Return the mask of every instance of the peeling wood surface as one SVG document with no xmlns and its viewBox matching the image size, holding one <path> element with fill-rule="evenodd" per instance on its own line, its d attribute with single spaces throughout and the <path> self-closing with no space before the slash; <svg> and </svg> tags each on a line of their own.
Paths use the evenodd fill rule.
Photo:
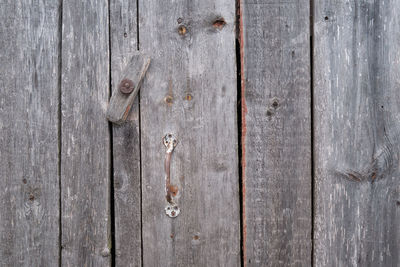
<svg viewBox="0 0 400 267">
<path fill-rule="evenodd" d="M 315 148 L 315 266 L 399 266 L 400 236 L 400 213 L 399 146 L 400 96 L 399 92 L 400 70 L 399 66 L 400 58 L 400 25 L 398 17 L 400 10 L 400 1 L 315 1 L 315 8 L 314 90 L 315 100 L 315 120 L 314 124 Z"/>
<path fill-rule="evenodd" d="M 140 159 L 139 102 L 137 96 L 133 101 L 132 107 L 124 124 L 120 125 L 112 125 L 113 143 L 113 171 L 114 193 L 115 247 L 115 266 L 142 266 L 141 261 L 141 192 L 140 169 Z M 115 91 L 118 86 L 121 75 L 129 63 L 133 55 L 137 54 L 137 10 L 136 1 L 120 0 L 112 0 L 110 3 L 110 24 L 112 90 Z"/>
<path fill-rule="evenodd" d="M 242 27 L 244 54 L 242 51 L 242 62 L 244 69 L 242 85 L 242 99 L 243 115 L 242 119 L 243 135 L 242 154 L 244 217 L 244 266 L 311 266 L 311 228 L 312 224 L 311 203 L 311 150 L 310 69 L 309 1 L 262 2 L 246 0 L 241 0 Z"/>
<path fill-rule="evenodd" d="M 140 38 L 140 51 L 150 54 L 152 61 L 141 91 L 142 193 L 143 235 L 143 266 L 240 266 L 240 234 L 237 120 L 236 115 L 237 101 L 235 50 L 235 2 L 226 0 L 218 1 L 192 1 L 182 0 L 176 1 L 140 0 L 139 4 Z M 180 207 L 180 214 L 175 218 L 168 217 L 164 210 L 167 203 L 165 196 L 164 165 L 165 147 L 161 139 L 169 132 L 177 137 L 178 144 L 175 148 L 171 160 L 171 184 L 178 187 L 176 199 Z M 220 28 L 212 26 L 221 16 L 227 23 Z"/>
<path fill-rule="evenodd" d="M 62 216 L 61 220 L 62 246 L 62 266 L 109 266 L 111 262 L 110 201 L 110 133 L 109 124 L 105 116 L 107 106 L 110 95 L 108 16 L 108 4 L 107 0 L 91 1 L 76 1 L 63 1 L 62 14 L 62 53 L 61 110 L 61 190 Z"/>
<path fill-rule="evenodd" d="M 58 141 L 59 52 L 60 34 L 59 29 L 60 1 L 26 3 L 26 1 L 17 1 L 9 0 L 0 4 L 0 151 L 0 266 L 57 266 L 59 259 L 59 208 Z"/>
</svg>

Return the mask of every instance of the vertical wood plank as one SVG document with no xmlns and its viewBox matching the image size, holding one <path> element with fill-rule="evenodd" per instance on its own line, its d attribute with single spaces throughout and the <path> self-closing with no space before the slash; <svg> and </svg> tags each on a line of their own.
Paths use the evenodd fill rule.
<svg viewBox="0 0 400 267">
<path fill-rule="evenodd" d="M 0 266 L 57 266 L 59 259 L 59 200 L 58 131 L 59 87 L 60 1 L 26 3 L 29 1 L 3 1 L 0 5 L 0 46 L 2 50 L 0 54 L 0 183 L 2 188 L 0 192 Z"/>
<path fill-rule="evenodd" d="M 237 119 L 236 113 L 237 103 L 235 48 L 235 2 L 226 0 L 218 1 L 190 1 L 186 0 L 170 1 L 145 0 L 139 2 L 139 33 L 140 49 L 153 58 L 141 91 L 141 134 L 142 172 L 143 262 L 144 266 L 240 266 L 240 237 Z M 164 171 L 164 158 L 166 151 L 162 139 L 167 132 L 177 136 L 178 142 L 172 155 L 171 166 L 171 184 L 177 186 L 176 199 L 181 211 L 177 218 L 171 218 L 166 215 L 164 209 L 166 205 Z"/>
<path fill-rule="evenodd" d="M 136 98 L 133 105 L 127 120 L 124 124 L 120 125 L 113 124 L 113 159 L 114 181 L 115 249 L 115 262 L 116 266 L 141 266 L 141 192 L 140 169 L 139 102 Z M 110 23 L 111 57 L 112 91 L 116 90 L 120 81 L 120 76 L 126 66 L 131 58 L 131 55 L 137 51 L 137 5 L 136 1 L 119 0 L 112 0 L 110 4 Z"/>
<path fill-rule="evenodd" d="M 241 26 L 242 64 L 243 69 L 242 76 L 242 161 L 243 183 L 243 220 L 244 266 L 311 266 L 311 147 L 310 72 L 309 1 L 266 1 L 242 0 L 240 6 L 242 18 Z"/>
<path fill-rule="evenodd" d="M 400 182 L 399 178 L 400 106 L 399 84 L 400 80 L 400 21 L 398 15 L 400 11 L 400 2 L 392 0 L 376 1 L 369 0 L 361 1 L 330 1 L 315 1 L 315 31 L 314 70 L 315 84 L 314 90 L 315 100 L 315 166 L 316 192 L 315 213 L 315 266 L 399 266 L 400 236 Z"/>
<path fill-rule="evenodd" d="M 110 220 L 110 134 L 105 114 L 109 97 L 109 69 L 108 2 L 104 0 L 90 1 L 64 1 L 63 5 L 62 28 L 62 114 L 61 187 L 62 199 L 62 266 L 109 266 L 111 261 L 110 252 L 111 241 Z"/>
</svg>

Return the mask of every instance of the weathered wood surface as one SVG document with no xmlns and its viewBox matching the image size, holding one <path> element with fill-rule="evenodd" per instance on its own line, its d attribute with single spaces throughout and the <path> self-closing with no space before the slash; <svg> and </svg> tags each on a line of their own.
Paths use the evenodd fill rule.
<svg viewBox="0 0 400 267">
<path fill-rule="evenodd" d="M 138 98 L 135 98 L 132 107 L 125 123 L 119 126 L 113 124 L 113 171 L 114 190 L 115 254 L 115 266 L 141 266 L 141 192 L 140 169 L 140 143 L 139 120 L 139 105 Z M 110 2 L 110 25 L 112 90 L 115 90 L 118 85 L 121 74 L 131 59 L 132 54 L 137 53 L 137 10 L 136 1 L 120 0 L 115 0 Z"/>
<path fill-rule="evenodd" d="M 240 241 L 238 155 L 236 104 L 237 97 L 235 51 L 235 2 L 224 0 L 215 2 L 210 0 L 200 1 L 180 0 L 176 1 L 140 0 L 139 5 L 139 22 L 140 50 L 150 55 L 152 61 L 141 90 L 141 138 L 142 168 L 143 266 L 240 266 Z M 181 211 L 178 217 L 172 219 L 166 215 L 164 209 L 167 203 L 165 196 L 164 159 L 166 149 L 161 139 L 170 132 L 178 137 L 178 143 L 172 155 L 171 166 L 171 183 L 178 188 L 176 199 Z"/>
<path fill-rule="evenodd" d="M 61 96 L 61 189 L 62 217 L 61 223 L 62 243 L 62 266 L 109 266 L 111 261 L 110 251 L 111 243 L 110 220 L 110 132 L 108 122 L 105 115 L 110 94 L 109 55 L 108 1 L 104 0 L 92 1 L 63 1 L 62 14 L 62 67 Z"/>
<path fill-rule="evenodd" d="M 108 108 L 106 113 L 107 119 L 114 123 L 120 124 L 124 123 L 127 119 L 129 115 L 134 101 L 138 93 L 142 83 L 151 61 L 149 57 L 145 55 L 137 54 L 131 55 L 127 53 L 126 55 L 130 55 L 129 63 L 125 67 L 122 71 L 120 69 L 118 75 L 117 73 L 113 81 L 114 82 L 112 94 Z M 122 91 L 121 93 L 121 88 L 128 88 L 133 90 L 129 93 Z M 139 105 L 135 108 L 139 109 Z M 125 87 L 125 84 L 130 85 Z"/>
<path fill-rule="evenodd" d="M 310 67 L 309 0 L 279 2 L 273 1 L 242 0 L 240 6 L 242 18 L 241 26 L 242 66 L 242 142 L 243 200 L 243 217 L 244 261 L 246 266 L 311 266 L 311 227 L 312 223 L 311 206 L 311 130 L 310 91 Z"/>
<path fill-rule="evenodd" d="M 26 1 L 12 1 L 2 1 L 0 8 L 0 155 L 0 266 L 57 266 L 59 261 L 59 185 L 58 148 L 59 70 L 59 15 L 60 1 L 26 3 Z"/>
<path fill-rule="evenodd" d="M 315 120 L 314 124 L 315 148 L 315 266 L 399 266 L 400 236 L 400 181 L 399 177 L 400 89 L 400 26 L 399 19 L 400 1 L 369 1 L 315 1 L 315 29 L 314 70 Z"/>
</svg>

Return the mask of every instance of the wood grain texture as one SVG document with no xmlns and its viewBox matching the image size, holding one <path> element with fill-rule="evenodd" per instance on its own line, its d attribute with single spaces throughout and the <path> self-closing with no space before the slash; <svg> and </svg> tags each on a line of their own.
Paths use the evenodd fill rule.
<svg viewBox="0 0 400 267">
<path fill-rule="evenodd" d="M 139 120 L 139 102 L 137 97 L 134 101 L 126 121 L 123 125 L 113 125 L 113 141 L 114 199 L 115 241 L 115 266 L 141 266 L 141 192 L 140 169 L 140 143 Z M 124 69 L 131 59 L 132 55 L 137 53 L 137 10 L 136 1 L 118 0 L 112 0 L 110 3 L 110 23 L 111 59 L 112 89 L 115 90 L 118 84 Z"/>
<path fill-rule="evenodd" d="M 235 2 L 226 0 L 216 1 L 196 1 L 180 0 L 176 1 L 140 0 L 139 5 L 139 22 L 140 50 L 147 53 L 152 59 L 141 93 L 142 210 L 143 220 L 143 266 L 240 266 L 240 222 L 239 207 L 237 118 L 236 114 L 237 102 L 235 47 Z M 164 209 L 167 203 L 165 196 L 164 159 L 166 148 L 161 140 L 166 133 L 171 133 L 177 136 L 178 143 L 173 152 L 171 162 L 171 184 L 177 187 L 175 199 L 181 211 L 178 217 L 172 219 L 166 215 Z"/>
<path fill-rule="evenodd" d="M 110 94 L 108 17 L 108 2 L 104 0 L 95 1 L 64 1 L 62 19 L 62 72 L 61 119 L 62 127 L 61 136 L 62 140 L 61 157 L 62 231 L 62 266 L 109 266 L 111 261 L 110 252 L 111 243 L 110 216 L 110 133 L 105 114 Z"/>
<path fill-rule="evenodd" d="M 242 84 L 243 125 L 242 154 L 244 217 L 244 261 L 246 266 L 311 266 L 311 140 L 310 77 L 309 2 L 304 0 L 298 1 L 265 1 L 243 0 L 240 5 L 242 18 L 242 44 L 244 51 L 242 58 L 244 73 Z"/>
<path fill-rule="evenodd" d="M 400 90 L 400 23 L 398 15 L 400 11 L 400 2 L 396 1 L 315 1 L 315 32 L 314 69 L 315 85 L 314 89 L 315 101 L 315 186 L 315 266 L 400 266 L 400 183 L 399 176 Z"/>
<path fill-rule="evenodd" d="M 0 54 L 0 183 L 2 188 L 0 192 L 0 266 L 57 266 L 59 259 L 59 199 L 58 132 L 59 85 L 60 1 L 27 3 L 27 1 L 3 1 L 0 5 L 0 46 L 2 50 Z"/>
</svg>

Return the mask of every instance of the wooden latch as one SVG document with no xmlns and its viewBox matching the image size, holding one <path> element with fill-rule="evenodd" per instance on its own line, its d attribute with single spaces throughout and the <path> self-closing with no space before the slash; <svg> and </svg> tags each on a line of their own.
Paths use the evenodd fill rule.
<svg viewBox="0 0 400 267">
<path fill-rule="evenodd" d="M 137 95 L 149 66 L 151 59 L 147 56 L 142 54 L 138 54 L 133 56 L 124 71 L 123 71 L 118 83 L 118 86 L 113 90 L 109 105 L 106 114 L 108 120 L 114 123 L 120 124 L 125 122 L 128 116 L 132 106 L 134 100 Z"/>
</svg>

